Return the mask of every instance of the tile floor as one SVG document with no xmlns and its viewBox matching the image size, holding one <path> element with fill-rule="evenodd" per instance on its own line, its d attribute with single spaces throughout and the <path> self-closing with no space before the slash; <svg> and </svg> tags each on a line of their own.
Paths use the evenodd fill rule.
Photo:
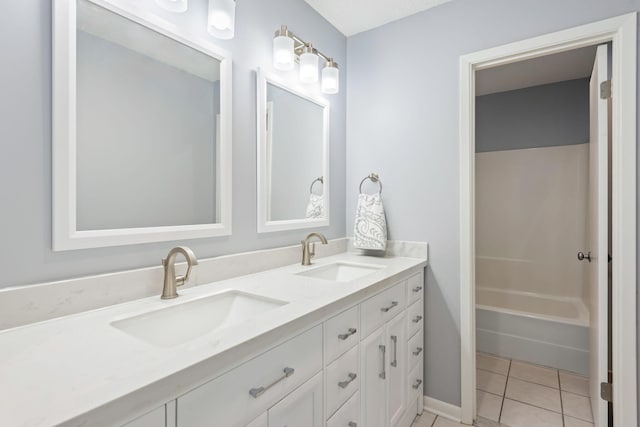
<svg viewBox="0 0 640 427">
<path fill-rule="evenodd" d="M 497 422 L 512 427 L 594 427 L 589 396 L 588 379 L 576 374 L 482 353 L 478 353 L 476 358 L 477 370 L 477 404 L 478 416 L 490 421 Z M 433 427 L 440 427 L 436 423 Z"/>
</svg>

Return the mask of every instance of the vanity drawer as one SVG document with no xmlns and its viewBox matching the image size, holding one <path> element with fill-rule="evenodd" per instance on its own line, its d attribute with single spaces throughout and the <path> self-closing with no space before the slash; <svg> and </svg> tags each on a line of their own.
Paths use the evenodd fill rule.
<svg viewBox="0 0 640 427">
<path fill-rule="evenodd" d="M 325 322 L 324 327 L 325 358 L 327 365 L 334 360 L 349 349 L 358 343 L 359 339 L 358 322 L 358 307 L 356 306 L 333 317 Z"/>
<path fill-rule="evenodd" d="M 360 425 L 360 399 L 359 392 L 357 392 L 326 422 L 326 427 L 349 427 L 353 426 L 356 427 Z"/>
<path fill-rule="evenodd" d="M 407 344 L 407 348 L 408 368 L 409 372 L 417 364 L 421 363 L 423 360 L 424 349 L 423 342 L 423 331 L 418 331 L 414 336 L 410 338 Z"/>
<path fill-rule="evenodd" d="M 419 364 L 410 371 L 408 378 L 407 385 L 407 401 L 411 401 L 413 399 L 417 396 L 423 396 L 423 381 L 422 366 L 423 365 Z"/>
<path fill-rule="evenodd" d="M 165 405 L 163 405 L 148 413 L 125 424 L 123 427 L 165 427 L 166 423 L 166 412 Z"/>
<path fill-rule="evenodd" d="M 402 311 L 406 305 L 405 294 L 405 282 L 403 281 L 384 291 L 368 299 L 361 304 L 361 326 L 363 339 L 379 327 Z"/>
<path fill-rule="evenodd" d="M 283 397 L 322 369 L 322 326 L 319 325 L 264 353 L 236 368 L 182 396 L 177 399 L 178 423 L 180 427 L 212 425 L 228 426 L 230 427 L 244 425 L 272 406 Z M 290 375 L 286 377 L 285 368 L 293 369 Z M 259 387 L 264 387 L 262 393 Z"/>
<path fill-rule="evenodd" d="M 415 302 L 407 308 L 407 336 L 410 337 L 414 335 L 418 330 L 422 328 L 423 324 L 424 310 L 423 303 L 422 299 Z"/>
<path fill-rule="evenodd" d="M 424 284 L 423 273 L 419 273 L 412 276 L 407 279 L 407 285 L 408 305 L 416 301 L 421 298 L 424 294 Z"/>
<path fill-rule="evenodd" d="M 353 393 L 359 389 L 359 383 L 360 379 L 358 357 L 358 347 L 354 347 L 326 368 L 326 380 L 325 384 L 326 392 L 326 411 L 327 417 L 331 416 Z"/>
</svg>

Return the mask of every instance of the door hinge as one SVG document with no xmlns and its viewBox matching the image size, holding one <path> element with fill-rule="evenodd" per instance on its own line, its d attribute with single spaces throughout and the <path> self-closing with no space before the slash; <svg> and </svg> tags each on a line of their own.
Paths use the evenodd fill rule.
<svg viewBox="0 0 640 427">
<path fill-rule="evenodd" d="M 602 382 L 600 385 L 600 395 L 602 399 L 608 402 L 613 402 L 613 398 L 612 394 L 613 394 L 612 384 L 607 382 Z"/>
<path fill-rule="evenodd" d="M 612 91 L 611 85 L 611 81 L 610 79 L 605 81 L 600 84 L 600 98 L 603 99 L 607 99 L 611 97 L 611 89 Z"/>
</svg>

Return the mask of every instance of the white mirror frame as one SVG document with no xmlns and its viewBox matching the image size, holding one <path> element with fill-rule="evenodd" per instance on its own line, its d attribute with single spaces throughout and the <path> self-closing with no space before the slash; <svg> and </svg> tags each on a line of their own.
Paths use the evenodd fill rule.
<svg viewBox="0 0 640 427">
<path fill-rule="evenodd" d="M 318 96 L 308 93 L 303 88 L 293 88 L 277 75 L 268 73 L 258 67 L 256 74 L 257 78 L 257 178 L 257 203 L 258 207 L 257 224 L 257 229 L 259 233 L 275 232 L 280 231 L 322 227 L 329 226 L 330 201 L 329 132 L 330 109 L 328 101 Z M 317 104 L 323 108 L 323 133 L 322 142 L 323 164 L 322 175 L 324 180 L 323 189 L 325 217 L 309 219 L 308 218 L 273 221 L 269 221 L 270 200 L 269 193 L 269 183 L 270 181 L 268 163 L 266 124 L 267 111 L 267 83 L 271 84 Z"/>
<path fill-rule="evenodd" d="M 232 231 L 231 222 L 232 199 L 231 142 L 232 110 L 231 101 L 232 58 L 230 53 L 165 21 L 149 11 L 136 7 L 134 2 L 124 3 L 113 0 L 88 0 L 97 5 L 215 58 L 220 61 L 220 139 L 218 163 L 220 214 L 218 223 L 204 224 L 77 231 L 76 212 L 76 17 L 76 0 L 53 0 L 53 46 L 52 65 L 53 77 L 52 104 L 53 108 L 52 131 L 52 205 L 53 250 L 58 251 L 210 237 L 230 235 Z"/>
</svg>

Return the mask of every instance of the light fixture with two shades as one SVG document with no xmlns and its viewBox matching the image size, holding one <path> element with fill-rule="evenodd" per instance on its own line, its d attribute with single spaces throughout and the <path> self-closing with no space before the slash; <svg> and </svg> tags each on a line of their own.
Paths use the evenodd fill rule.
<svg viewBox="0 0 640 427">
<path fill-rule="evenodd" d="M 208 16 L 207 31 L 212 35 L 221 39 L 232 39 L 234 36 L 235 20 L 235 10 L 236 4 L 235 0 L 209 0 L 208 11 Z M 156 4 L 162 8 L 169 11 L 179 13 L 186 11 L 188 7 L 188 0 L 155 0 Z"/>
<path fill-rule="evenodd" d="M 318 50 L 309 42 L 303 40 L 288 30 L 287 25 L 282 25 L 280 29 L 276 31 L 273 41 L 273 64 L 276 69 L 284 71 L 292 70 L 297 62 L 299 63 L 299 78 L 302 83 L 316 83 L 318 80 L 319 59 L 326 61 L 322 70 L 322 79 L 321 84 L 322 92 L 328 94 L 336 94 L 339 90 L 339 73 L 338 64 L 331 58 Z"/>
</svg>

